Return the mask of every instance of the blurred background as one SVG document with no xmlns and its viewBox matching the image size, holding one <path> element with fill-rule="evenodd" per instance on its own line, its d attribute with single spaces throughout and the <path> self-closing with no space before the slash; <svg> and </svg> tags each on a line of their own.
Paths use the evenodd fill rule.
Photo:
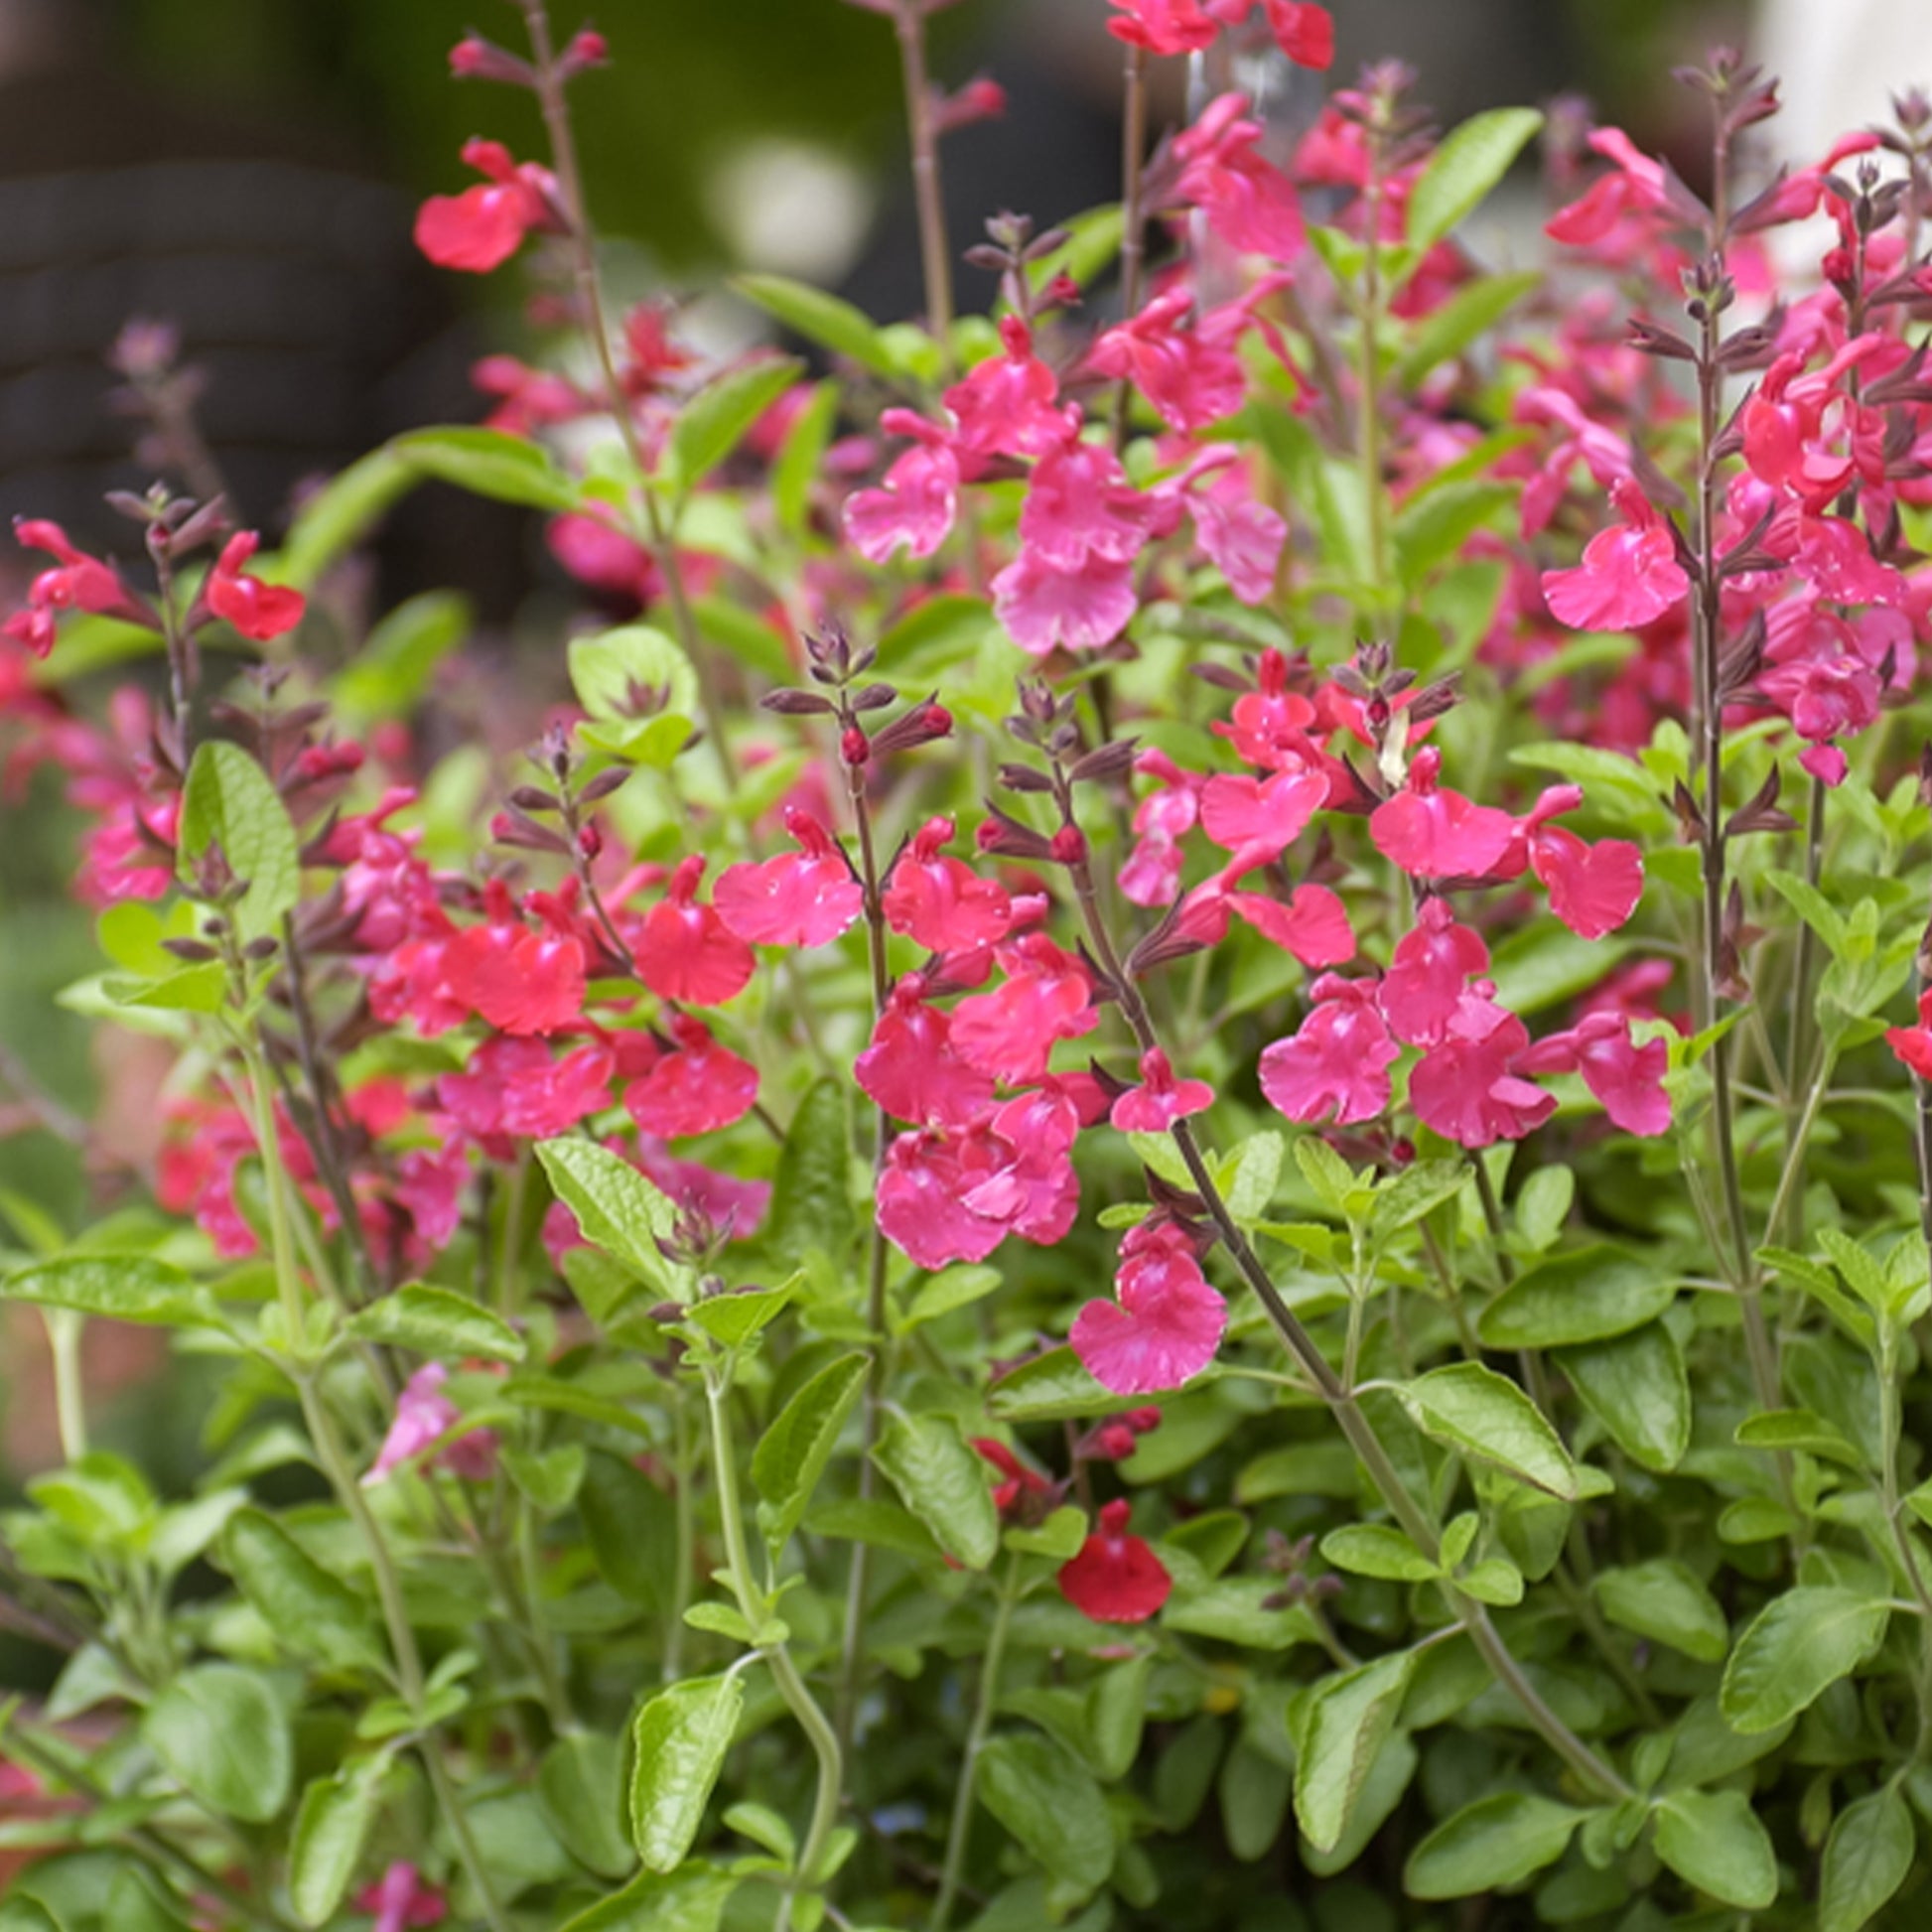
<svg viewBox="0 0 1932 1932">
<path fill-rule="evenodd" d="M 526 156 L 542 153 L 533 103 L 514 89 L 448 78 L 447 52 L 468 28 L 519 47 L 522 23 L 508 0 L 0 0 L 0 512 L 56 517 L 83 544 L 128 554 L 134 532 L 100 505 L 103 490 L 149 483 L 106 351 L 129 317 L 166 319 L 206 380 L 197 407 L 208 457 L 245 520 L 275 533 L 300 489 L 401 428 L 482 414 L 467 370 L 485 349 L 524 345 L 517 273 L 475 278 L 433 272 L 410 245 L 411 218 L 423 196 L 467 187 L 459 145 L 486 133 Z M 574 88 L 591 201 L 620 290 L 704 294 L 735 268 L 769 269 L 836 287 L 884 318 L 912 312 L 919 298 L 894 33 L 876 13 L 819 0 L 557 0 L 559 38 L 591 19 L 609 38 L 613 64 Z M 1485 106 L 1575 92 L 1697 181 L 1702 117 L 1668 70 L 1720 40 L 1757 40 L 1799 75 L 1796 147 L 1883 112 L 1885 87 L 1910 76 L 1932 7 L 1891 8 L 1882 33 L 1863 31 L 1859 0 L 1335 0 L 1338 85 L 1367 61 L 1399 54 L 1419 70 L 1418 94 L 1448 124 Z M 1008 90 L 1007 115 L 950 137 L 944 171 L 956 249 L 1001 207 L 1031 212 L 1044 225 L 1117 195 L 1119 57 L 1102 0 L 965 0 L 932 20 L 934 73 L 950 88 L 984 72 Z M 62 1110 L 93 1111 L 104 1069 L 88 1062 L 88 1029 L 51 997 L 94 964 L 88 921 L 67 898 L 73 845 L 54 774 L 0 800 L 0 1183 L 74 1227 L 87 1186 L 58 1128 Z M 485 625 L 501 625 L 547 567 L 532 518 L 494 524 L 451 495 L 426 490 L 403 507 L 384 542 L 384 597 L 449 582 L 472 594 Z M 55 1457 L 38 1322 L 8 1334 L 0 1414 L 0 1487 Z M 119 1428 L 179 1440 L 184 1465 L 194 1456 L 195 1406 L 176 1387 L 130 1400 Z M 131 1047 L 118 1067 L 128 1132 L 152 1130 L 152 1100 Z M 126 1336 L 98 1332 L 89 1366 L 97 1382 L 136 1375 Z M 1157 129 L 1184 113 L 1183 65 L 1158 63 Z M 712 301 L 698 315 L 724 341 L 753 319 Z M 13 608 L 32 560 L 0 559 L 0 601 Z"/>
</svg>

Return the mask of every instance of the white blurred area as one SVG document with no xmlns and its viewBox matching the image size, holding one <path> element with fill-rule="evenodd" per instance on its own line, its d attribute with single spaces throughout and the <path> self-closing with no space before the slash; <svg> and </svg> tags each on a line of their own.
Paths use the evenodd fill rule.
<svg viewBox="0 0 1932 1932">
<path fill-rule="evenodd" d="M 1756 57 L 1781 82 L 1782 109 L 1773 129 L 1781 153 L 1798 165 L 1818 159 L 1844 133 L 1892 120 L 1892 98 L 1915 85 L 1932 92 L 1932 0 L 1761 0 Z"/>
</svg>

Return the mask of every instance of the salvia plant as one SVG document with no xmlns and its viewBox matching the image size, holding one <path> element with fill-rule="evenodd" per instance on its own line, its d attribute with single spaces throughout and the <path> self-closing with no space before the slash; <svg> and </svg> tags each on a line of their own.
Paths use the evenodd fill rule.
<svg viewBox="0 0 1932 1932">
<path fill-rule="evenodd" d="M 1728 52 L 1680 76 L 1708 113 L 1704 192 L 1575 103 L 1483 114 L 1439 138 L 1399 65 L 1374 67 L 1294 131 L 1229 92 L 1163 134 L 1148 107 L 1157 63 L 1327 69 L 1328 16 L 1293 0 L 1112 0 L 1128 129 L 1121 201 L 1051 227 L 997 211 L 964 259 L 998 276 L 993 314 L 957 315 L 939 186 L 945 136 L 1001 99 L 929 77 L 926 0 L 863 0 L 903 54 L 925 312 L 882 327 L 830 294 L 767 275 L 738 285 L 801 349 L 707 360 L 670 304 L 608 305 L 569 114 L 609 52 L 525 0 L 516 46 L 466 38 L 455 77 L 536 96 L 548 150 L 467 145 L 474 183 L 421 208 L 417 241 L 445 269 L 527 273 L 546 363 L 482 362 L 487 422 L 405 434 L 308 497 L 273 548 L 191 480 L 209 468 L 167 329 L 132 326 L 117 353 L 159 473 L 113 561 L 31 519 L 17 537 L 47 558 L 0 661 L 9 775 L 67 787 L 101 960 L 63 1004 L 172 1056 L 153 1171 L 119 1173 L 93 1128 L 5 1062 L 25 1110 L 71 1144 L 103 1210 L 81 1231 L 11 1195 L 5 1295 L 46 1321 L 65 1452 L 0 1519 L 6 1620 L 62 1656 L 47 1694 L 4 1709 L 6 1932 L 327 1927 L 1248 1932 L 1923 1924 L 1932 1801 L 1932 1487 L 1922 1454 L 1932 1208 L 1931 778 L 1919 667 L 1932 524 L 1932 107 L 1773 172 L 1774 85 Z M 537 640 L 551 712 L 510 759 L 436 723 L 469 617 L 453 593 L 372 614 L 354 553 L 395 497 L 429 478 L 533 510 L 584 614 Z M 79 1338 L 90 1321 L 166 1329 L 206 1454 L 167 1482 L 91 1442 Z M 1546 202 L 1532 268 L 1485 265 L 1463 222 L 1539 139 Z"/>
</svg>

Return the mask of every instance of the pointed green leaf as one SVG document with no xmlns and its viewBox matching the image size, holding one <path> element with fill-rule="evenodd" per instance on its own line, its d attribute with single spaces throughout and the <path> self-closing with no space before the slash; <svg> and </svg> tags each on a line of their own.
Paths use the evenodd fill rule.
<svg viewBox="0 0 1932 1932">
<path fill-rule="evenodd" d="M 1643 1467 L 1664 1473 L 1676 1467 L 1689 1446 L 1693 1406 L 1682 1352 L 1666 1324 L 1654 1321 L 1625 1335 L 1556 1351 L 1555 1358 L 1587 1408 L 1603 1426 L 1621 1449 Z"/>
<path fill-rule="evenodd" d="M 1601 1611 L 1610 1622 L 1637 1635 L 1664 1644 L 1704 1663 L 1723 1662 L 1729 1644 L 1728 1626 L 1722 1609 L 1708 1588 L 1686 1565 L 1674 1559 L 1662 1558 L 1599 1573 L 1592 1586 Z"/>
<path fill-rule="evenodd" d="M 1648 1261 L 1603 1243 L 1553 1258 L 1525 1271 L 1483 1310 L 1476 1326 L 1484 1345 L 1498 1349 L 1544 1348 L 1584 1343 L 1625 1333 L 1659 1317 L 1675 1299 L 1676 1281 Z"/>
<path fill-rule="evenodd" d="M 356 1759 L 330 1776 L 314 1778 L 305 1789 L 297 1814 L 289 1858 L 289 1892 L 295 1915 L 303 1926 L 322 1927 L 334 1916 L 355 1875 L 391 1758 L 387 1751 L 378 1751 Z"/>
<path fill-rule="evenodd" d="M 1311 1695 L 1298 1734 L 1294 1800 L 1297 1819 L 1310 1844 L 1321 1853 L 1332 1850 L 1341 1839 L 1370 1768 L 1394 1725 L 1413 1669 L 1413 1654 L 1398 1651 L 1356 1669 L 1323 1680 Z"/>
<path fill-rule="evenodd" d="M 451 1361 L 477 1357 L 509 1362 L 520 1361 L 527 1351 L 525 1341 L 497 1314 L 465 1296 L 446 1289 L 409 1283 L 356 1311 L 345 1326 L 352 1337 Z"/>
<path fill-rule="evenodd" d="M 1726 1667 L 1721 1691 L 1721 1710 L 1732 1728 L 1744 1735 L 1769 1729 L 1802 1712 L 1830 1685 L 1857 1669 L 1882 1638 L 1890 1612 L 1886 1602 L 1858 1590 L 1835 1587 L 1798 1587 L 1773 1599 L 1741 1634 Z"/>
<path fill-rule="evenodd" d="M 1884 1906 L 1905 1882 L 1914 1862 L 1916 1834 L 1910 1809 L 1894 1784 L 1887 1785 L 1852 1803 L 1837 1817 L 1825 1849 L 1820 1886 L 1818 1932 L 1858 1932 Z"/>
<path fill-rule="evenodd" d="M 262 1678 L 238 1667 L 212 1663 L 193 1666 L 177 1675 L 146 1711 L 140 1733 L 164 1765 L 189 1791 L 218 1813 L 254 1824 L 265 1824 L 279 1813 L 289 1797 L 294 1758 L 287 1722 L 281 1705 Z"/>
<path fill-rule="evenodd" d="M 1561 1858 L 1584 1812 L 1533 1794 L 1502 1791 L 1474 1801 L 1434 1829 L 1417 1847 L 1405 1867 L 1404 1886 L 1410 1896 L 1421 1899 L 1447 1899 L 1490 1893 L 1518 1882 Z"/>
<path fill-rule="evenodd" d="M 1655 1845 L 1659 1859 L 1685 1882 L 1725 1904 L 1746 1911 L 1766 1910 L 1775 1900 L 1778 1888 L 1777 1861 L 1770 1837 L 1742 1791 L 1678 1791 L 1661 1800 L 1656 1815 Z"/>
<path fill-rule="evenodd" d="M 645 1870 L 620 1890 L 567 1920 L 556 1932 L 717 1932 L 726 1905 L 741 1881 L 738 1875 L 697 1862 L 668 1876 Z"/>
<path fill-rule="evenodd" d="M 976 1790 L 984 1805 L 1048 1872 L 1084 1894 L 1100 1887 L 1113 1867 L 1115 1841 L 1104 1795 L 1090 1773 L 1064 1747 L 1036 1732 L 998 1735 L 987 1744 L 977 1765 Z"/>
<path fill-rule="evenodd" d="M 630 1837 L 646 1869 L 661 1873 L 673 1872 L 690 1853 L 733 1738 L 746 1697 L 738 1675 L 685 1680 L 655 1695 L 641 1707 L 632 1725 L 633 1760 L 629 1801 Z"/>
<path fill-rule="evenodd" d="M 732 287 L 800 336 L 881 375 L 896 375 L 897 366 L 869 316 L 855 306 L 816 287 L 774 274 L 747 274 L 733 278 Z"/>
<path fill-rule="evenodd" d="M 678 1285 L 656 1242 L 673 1237 L 677 1212 L 667 1197 L 639 1172 L 616 1154 L 582 1137 L 564 1137 L 540 1143 L 536 1151 L 558 1198 L 574 1212 L 585 1239 L 664 1294 L 672 1294 Z"/>
<path fill-rule="evenodd" d="M 220 1313 L 210 1294 L 174 1266 L 145 1255 L 72 1255 L 20 1270 L 0 1283 L 0 1294 L 9 1299 L 134 1323 L 172 1326 L 220 1325 Z"/>
<path fill-rule="evenodd" d="M 247 884 L 237 902 L 225 909 L 242 941 L 278 935 L 282 917 L 295 905 L 300 890 L 300 860 L 296 837 L 287 809 L 260 764 L 236 744 L 209 740 L 197 748 L 183 793 L 179 841 L 181 877 L 192 882 L 196 863 L 214 845 L 218 845 L 236 881 Z"/>
<path fill-rule="evenodd" d="M 796 1393 L 761 1438 L 753 1456 L 751 1474 L 761 1498 L 758 1513 L 765 1541 L 775 1553 L 787 1543 L 798 1526 L 835 1448 L 846 1421 L 859 1399 L 870 1371 L 870 1358 L 861 1351 L 838 1358 L 816 1373 Z"/>
<path fill-rule="evenodd" d="M 1494 1465 L 1564 1500 L 1574 1500 L 1578 1493 L 1576 1469 L 1558 1434 L 1520 1386 L 1478 1363 L 1463 1362 L 1433 1369 L 1397 1390 L 1406 1409 L 1423 1433 L 1458 1451 Z"/>
<path fill-rule="evenodd" d="M 762 357 L 726 372 L 702 388 L 682 406 L 672 427 L 669 456 L 674 487 L 689 492 L 734 450 L 759 417 L 797 380 L 803 365 L 792 357 Z"/>
<path fill-rule="evenodd" d="M 421 429 L 393 438 L 388 447 L 410 470 L 483 497 L 555 512 L 568 512 L 580 507 L 579 491 L 540 445 L 523 438 L 480 426 L 453 426 Z"/>
<path fill-rule="evenodd" d="M 336 1573 L 322 1565 L 272 1517 L 258 1508 L 241 1508 L 228 1522 L 223 1540 L 223 1561 L 241 1589 L 279 1641 L 331 1663 L 382 1670 L 388 1661 L 368 1604 Z"/>
<path fill-rule="evenodd" d="M 985 1569 L 1000 1548 L 1000 1525 L 989 1482 L 988 1465 L 962 1438 L 956 1425 L 945 1416 L 890 1416 L 872 1455 L 907 1507 L 928 1529 L 943 1550 L 970 1569 Z"/>
<path fill-rule="evenodd" d="M 1447 235 L 1479 205 L 1501 181 L 1520 152 L 1542 127 L 1543 116 L 1533 109 L 1501 108 L 1478 114 L 1455 128 L 1442 141 L 1416 181 L 1409 200 L 1406 238 L 1419 257 Z"/>
</svg>

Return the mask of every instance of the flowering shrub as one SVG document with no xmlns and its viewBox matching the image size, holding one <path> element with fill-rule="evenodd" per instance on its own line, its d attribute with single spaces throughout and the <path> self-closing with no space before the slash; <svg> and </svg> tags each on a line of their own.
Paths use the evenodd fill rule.
<svg viewBox="0 0 1932 1932">
<path fill-rule="evenodd" d="M 528 45 L 460 44 L 455 75 L 536 93 L 550 152 L 465 147 L 480 182 L 424 206 L 417 241 L 452 271 L 529 270 L 558 359 L 480 365 L 488 423 L 404 435 L 311 497 L 278 547 L 166 485 L 116 503 L 143 535 L 139 569 L 20 523 L 50 564 L 5 629 L 10 769 L 57 765 L 87 827 L 75 882 L 104 958 L 67 1004 L 173 1049 L 152 1197 L 74 1235 L 18 1201 L 6 1295 L 47 1319 L 67 1453 L 3 1523 L 11 1618 L 70 1653 L 48 1699 L 6 1717 L 7 1776 L 48 1802 L 0 1832 L 41 1853 L 0 1910 L 8 1931 L 112 1927 L 1031 1928 L 1917 1923 L 1932 1796 L 1932 1487 L 1908 1428 L 1932 1293 L 1932 994 L 1923 989 L 1930 762 L 1914 747 L 1932 471 L 1927 106 L 1786 173 L 1755 159 L 1774 89 L 1731 55 L 1684 77 L 1710 107 L 1710 195 L 1574 108 L 1486 113 L 1438 140 L 1392 65 L 1336 90 L 1283 163 L 1238 94 L 1150 145 L 1149 64 L 1239 38 L 1247 61 L 1329 65 L 1328 16 L 1286 0 L 1114 0 L 1129 128 L 1123 201 L 1050 230 L 1002 213 L 966 258 L 1000 276 L 993 317 L 953 314 L 938 143 L 999 96 L 926 79 L 923 0 L 862 0 L 899 35 L 923 236 L 924 319 L 880 326 L 828 294 L 765 276 L 740 289 L 814 351 L 708 363 L 662 305 L 607 313 L 567 98 L 609 56 L 524 0 Z M 431 596 L 369 621 L 344 560 L 397 494 L 427 477 L 534 509 L 589 614 L 555 644 L 575 697 L 514 769 L 411 731 L 462 610 Z M 156 1325 L 206 1372 L 207 1468 L 185 1496 L 90 1442 L 77 1333 L 89 1319 Z M 1491 273 L 1458 231 L 1541 130 L 1548 264 Z"/>
</svg>

